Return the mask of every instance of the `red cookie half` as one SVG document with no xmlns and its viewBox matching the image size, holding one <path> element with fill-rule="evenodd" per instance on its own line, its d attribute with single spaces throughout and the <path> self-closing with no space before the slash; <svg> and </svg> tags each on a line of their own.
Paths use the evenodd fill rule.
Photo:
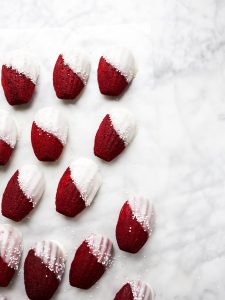
<svg viewBox="0 0 225 300">
<path fill-rule="evenodd" d="M 53 75 L 53 84 L 57 97 L 64 100 L 75 99 L 80 93 L 83 89 L 87 82 L 89 75 L 90 69 L 90 65 L 87 58 L 81 51 L 75 50 L 68 50 L 60 54 L 55 64 Z"/>
<path fill-rule="evenodd" d="M 69 217 L 74 217 L 82 211 L 88 206 L 90 206 L 101 184 L 101 177 L 98 166 L 91 160 L 86 158 L 79 158 L 81 159 L 74 160 L 66 170 L 60 180 L 58 185 L 56 197 L 56 208 L 57 212 Z"/>
<path fill-rule="evenodd" d="M 53 161 L 58 160 L 60 156 L 66 143 L 67 139 L 68 128 L 67 123 L 63 115 L 57 110 L 51 107 L 40 109 L 35 116 L 31 131 L 31 140 L 33 149 L 36 156 L 40 161 Z"/>
<path fill-rule="evenodd" d="M 119 109 L 111 111 L 111 113 L 106 115 L 100 125 L 97 132 L 95 137 L 94 150 L 94 154 L 100 158 L 106 161 L 111 161 L 124 151 L 125 148 L 129 145 L 133 138 L 135 134 L 136 128 L 136 122 L 133 114 L 125 109 Z"/>
<path fill-rule="evenodd" d="M 35 244 L 35 246 L 29 251 L 24 263 L 24 282 L 27 295 L 31 300 L 48 300 L 52 298 L 60 283 L 65 270 L 65 258 L 63 253 L 61 249 L 55 242 L 49 241 L 43 241 Z"/>
<path fill-rule="evenodd" d="M 16 222 L 20 221 L 26 217 L 37 204 L 41 198 L 44 191 L 44 186 L 43 175 L 35 165 L 25 165 L 16 171 L 9 181 L 7 185 L 3 194 L 2 201 L 2 215 Z"/>
<path fill-rule="evenodd" d="M 114 48 L 110 49 L 100 58 L 97 72 L 99 89 L 102 94 L 110 96 L 118 96 L 122 93 L 132 80 L 135 74 L 135 68 L 134 59 L 132 55 L 128 50 L 120 48 Z"/>
<path fill-rule="evenodd" d="M 116 228 L 116 237 L 119 248 L 124 251 L 132 253 L 137 253 L 144 245 L 147 241 L 152 232 L 153 226 L 153 207 L 151 203 L 146 199 L 142 197 L 130 197 L 128 201 L 126 201 L 121 210 L 119 216 Z"/>
<path fill-rule="evenodd" d="M 39 69 L 38 65 L 32 59 L 29 54 L 18 51 L 13 54 L 3 63 L 2 68 L 1 81 L 5 96 L 7 100 L 10 105 L 18 105 L 28 103 L 31 99 L 33 95 L 38 77 Z"/>
<path fill-rule="evenodd" d="M 109 239 L 104 237 L 100 235 L 92 234 L 80 245 L 75 254 L 75 256 L 71 265 L 69 278 L 71 286 L 73 286 L 82 289 L 88 289 L 96 283 L 102 276 L 110 264 L 110 259 L 112 255 L 112 243 Z"/>
</svg>

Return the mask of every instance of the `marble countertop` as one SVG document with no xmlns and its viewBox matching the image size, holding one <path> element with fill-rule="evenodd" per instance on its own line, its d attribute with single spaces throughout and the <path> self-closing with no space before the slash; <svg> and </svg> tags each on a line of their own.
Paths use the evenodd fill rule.
<svg viewBox="0 0 225 300">
<path fill-rule="evenodd" d="M 155 291 L 157 300 L 225 300 L 225 294 L 225 92 L 225 2 L 221 0 L 165 0 L 83 1 L 79 0 L 59 1 L 2 0 L 0 12 L 0 62 L 8 52 L 20 47 L 32 52 L 39 60 L 41 71 L 36 93 L 31 104 L 24 107 L 9 108 L 0 87 L 0 108 L 9 110 L 17 121 L 19 132 L 18 145 L 9 166 L 0 169 L 0 198 L 7 182 L 16 169 L 26 163 L 35 163 L 43 170 L 46 182 L 46 190 L 40 204 L 27 220 L 16 225 L 24 234 L 24 249 L 20 271 L 8 289 L 0 288 L 0 294 L 7 296 L 8 300 L 26 300 L 23 282 L 23 263 L 28 250 L 33 243 L 44 238 L 57 240 L 65 249 L 68 257 L 66 273 L 54 299 L 63 300 L 113 299 L 116 292 L 127 280 L 140 278 L 150 283 Z M 86 156 L 98 162 L 104 179 L 103 184 L 92 206 L 75 219 L 68 220 L 55 212 L 54 198 L 58 181 L 71 159 Z M 112 266 L 90 291 L 81 291 L 68 286 L 68 271 L 76 247 L 90 232 L 98 232 L 106 235 L 114 242 L 115 258 Z M 121 206 L 129 193 L 141 194 L 149 197 L 154 204 L 156 213 L 156 223 L 153 237 L 136 256 L 119 251 L 115 238 L 115 226 Z M 69 140 L 61 159 L 55 163 L 40 163 L 35 159 L 30 142 L 30 130 L 33 116 L 37 109 L 52 105 L 56 106 L 65 114 L 69 122 Z M 119 158 L 111 163 L 104 163 L 93 156 L 94 135 L 103 116 L 112 108 L 118 106 L 126 107 L 135 113 L 138 123 L 138 131 L 135 140 Z M 76 102 L 65 104 L 56 98 L 52 85 L 52 70 L 57 56 L 63 47 L 73 45 L 83 48 L 89 56 L 91 63 L 91 75 L 85 91 Z M 96 77 L 97 63 L 103 49 L 114 44 L 127 46 L 134 54 L 138 69 L 137 76 L 121 99 L 109 100 L 99 93 Z M 10 222 L 0 216 L 0 223 Z"/>
</svg>

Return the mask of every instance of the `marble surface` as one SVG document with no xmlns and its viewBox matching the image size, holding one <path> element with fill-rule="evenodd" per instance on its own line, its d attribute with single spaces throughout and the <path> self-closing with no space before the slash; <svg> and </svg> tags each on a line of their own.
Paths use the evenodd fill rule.
<svg viewBox="0 0 225 300">
<path fill-rule="evenodd" d="M 221 0 L 170 0 L 96 1 L 58 1 L 2 0 L 0 12 L 0 61 L 8 52 L 18 48 L 28 49 L 37 57 L 41 66 L 41 72 L 35 96 L 31 104 L 25 107 L 10 108 L 0 88 L 0 108 L 11 111 L 17 121 L 20 135 L 16 151 L 9 165 L 0 169 L 0 198 L 8 180 L 17 168 L 28 162 L 37 164 L 44 172 L 46 183 L 46 191 L 39 205 L 27 220 L 15 225 L 24 233 L 24 250 L 20 271 L 9 288 L 0 290 L 10 300 L 26 300 L 23 284 L 23 264 L 27 251 L 34 242 L 44 238 L 57 240 L 62 244 L 68 256 L 66 274 L 54 299 L 99 299 L 111 299 L 122 284 L 128 280 L 140 278 L 150 283 L 155 291 L 157 300 L 224 300 L 225 296 L 225 151 L 225 2 Z M 54 197 L 59 178 L 71 160 L 80 156 L 87 156 L 99 163 L 103 177 L 103 184 L 93 205 L 78 217 L 72 220 L 64 218 L 55 212 Z M 114 241 L 115 255 L 114 263 L 99 282 L 90 291 L 80 291 L 68 285 L 68 271 L 76 247 L 90 232 L 98 232 L 106 235 Z M 140 253 L 132 255 L 119 251 L 115 239 L 115 226 L 120 208 L 129 193 L 141 194 L 149 197 L 154 204 L 156 213 L 156 224 L 153 236 Z M 93 156 L 93 139 L 99 123 L 106 112 L 117 106 L 124 106 L 133 111 L 138 121 L 138 132 L 134 141 L 118 159 L 111 163 L 104 163 Z M 58 107 L 66 116 L 69 123 L 69 140 L 62 157 L 57 163 L 40 163 L 35 159 L 30 142 L 30 130 L 33 116 L 38 108 L 51 105 Z M 88 53 L 91 63 L 91 75 L 85 91 L 75 103 L 65 104 L 56 99 L 52 85 L 52 70 L 59 50 L 72 45 L 80 46 Z M 96 78 L 96 70 L 99 56 L 104 48 L 116 44 L 122 44 L 131 49 L 137 62 L 138 72 L 131 86 L 121 98 L 114 101 L 99 94 Z M 0 215 L 0 223 L 9 222 Z"/>
</svg>

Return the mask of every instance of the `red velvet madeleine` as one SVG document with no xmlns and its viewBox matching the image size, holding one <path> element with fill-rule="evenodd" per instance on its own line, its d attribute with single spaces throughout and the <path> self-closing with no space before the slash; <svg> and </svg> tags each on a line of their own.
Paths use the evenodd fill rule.
<svg viewBox="0 0 225 300">
<path fill-rule="evenodd" d="M 114 109 L 111 113 L 106 115 L 100 125 L 98 129 L 95 137 L 94 150 L 94 154 L 100 158 L 106 161 L 111 161 L 123 152 L 125 148 L 129 145 L 133 138 L 135 134 L 136 128 L 136 122 L 132 113 L 125 109 L 119 108 L 121 109 Z"/>
<path fill-rule="evenodd" d="M 94 154 L 100 158 L 101 158 L 106 161 L 110 161 L 117 157 L 125 148 L 125 144 L 113 127 L 110 118 L 109 114 L 107 114 L 101 123 L 95 137 Z"/>
<path fill-rule="evenodd" d="M 82 199 L 81 195 L 75 184 L 73 182 L 70 175 L 70 170 L 68 167 L 65 172 L 61 178 L 57 189 L 56 200 L 56 210 L 60 213 L 64 215 L 69 217 L 73 217 L 80 213 L 84 208 L 85 210 L 85 203 Z"/>
<path fill-rule="evenodd" d="M 50 241 L 41 241 L 43 242 L 36 243 L 34 247 L 29 251 L 24 264 L 24 282 L 27 295 L 31 300 L 48 300 L 52 298 L 58 287 L 60 283 L 65 270 L 65 260 L 64 255 L 62 251 L 58 245 L 54 242 Z"/>
<path fill-rule="evenodd" d="M 99 62 L 97 74 L 98 74 L 98 81 L 100 92 L 105 95 L 114 96 L 119 96 L 125 89 L 128 85 L 128 83 L 125 77 L 113 66 L 104 59 L 104 57 L 101 57 Z"/>
<path fill-rule="evenodd" d="M 19 73 L 11 68 L 9 68 L 4 65 L 2 67 L 2 78 L 1 76 L 2 85 L 4 92 L 6 98 L 9 104 L 13 106 L 14 105 L 26 104 L 30 101 L 33 95 L 35 87 L 35 84 L 28 78 L 24 75 Z"/>
<path fill-rule="evenodd" d="M 57 138 L 52 134 L 45 131 L 40 128 L 34 123 L 32 125 L 31 136 L 31 140 L 33 149 L 36 157 L 41 161 L 54 161 L 58 160 L 63 150 L 63 145 L 58 138 Z"/>
<path fill-rule="evenodd" d="M 58 185 L 56 197 L 56 210 L 60 213 L 69 217 L 73 217 L 75 216 L 87 207 L 90 206 L 96 195 L 101 184 L 101 176 L 97 164 L 90 159 L 82 157 L 72 161 L 67 169 L 62 176 Z"/>
<path fill-rule="evenodd" d="M 110 259 L 112 254 L 112 244 L 110 240 L 106 238 L 99 235 L 93 234 L 87 238 L 80 246 L 77 250 L 73 261 L 71 265 L 70 272 L 70 284 L 75 287 L 83 289 L 88 289 L 96 283 L 102 276 L 106 270 L 110 263 Z"/>
<path fill-rule="evenodd" d="M 31 134 L 31 140 L 34 152 L 37 158 L 42 161 L 53 161 L 57 160 L 60 156 L 62 152 L 67 140 L 67 136 L 68 128 L 67 122 L 63 115 L 56 109 L 52 107 L 47 107 L 39 110 L 36 114 L 32 125 Z"/>
<path fill-rule="evenodd" d="M 39 67 L 32 57 L 27 53 L 20 51 L 15 51 L 10 54 L 10 52 L 6 59 L 3 63 L 2 68 L 2 75 L 1 80 L 4 92 L 7 100 L 10 105 L 15 105 L 24 104 L 28 103 L 31 99 L 33 95 L 39 72 Z"/>
<path fill-rule="evenodd" d="M 15 172 L 9 181 L 7 185 L 3 194 L 2 201 L 2 215 L 14 221 L 20 221 L 26 217 L 36 205 L 40 199 L 43 193 L 44 189 L 43 174 L 33 165 L 25 165 Z"/>
<path fill-rule="evenodd" d="M 124 251 L 132 253 L 137 253 L 144 245 L 147 241 L 152 232 L 153 222 L 153 208 L 147 199 L 140 197 L 130 197 L 129 201 L 126 201 L 121 210 L 119 216 L 116 228 L 116 237 L 119 248 Z"/>
<path fill-rule="evenodd" d="M 132 80 L 135 74 L 135 68 L 134 59 L 132 55 L 128 50 L 118 47 L 113 47 L 115 48 L 109 49 L 100 57 L 97 74 L 98 78 L 98 83 L 100 91 L 102 94 L 110 96 L 120 96 Z"/>
<path fill-rule="evenodd" d="M 90 69 L 90 65 L 88 59 L 84 53 L 79 50 L 75 49 L 67 49 L 60 54 L 56 62 L 53 73 L 53 84 L 57 97 L 64 100 L 75 99 L 80 93 L 82 91 L 88 80 Z"/>
</svg>

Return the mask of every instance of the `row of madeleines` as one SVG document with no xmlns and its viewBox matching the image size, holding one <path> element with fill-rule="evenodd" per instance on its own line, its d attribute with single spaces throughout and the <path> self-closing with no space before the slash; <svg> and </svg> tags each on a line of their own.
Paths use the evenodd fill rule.
<svg viewBox="0 0 225 300">
<path fill-rule="evenodd" d="M 68 129 L 67 121 L 64 117 L 63 114 L 53 107 L 48 107 L 39 110 L 34 117 L 31 129 L 31 141 L 35 155 L 41 161 L 55 161 L 59 158 L 67 141 Z M 105 116 L 100 125 L 95 136 L 94 151 L 95 155 L 106 161 L 110 161 L 117 157 L 131 142 L 136 132 L 136 121 L 132 113 L 124 108 L 115 109 Z M 14 120 L 9 113 L 3 110 L 0 110 L 0 165 L 5 165 L 9 160 L 17 143 L 17 128 Z"/>
<path fill-rule="evenodd" d="M 39 74 L 39 66 L 29 54 L 17 51 L 7 57 L 2 66 L 2 75 L 1 80 L 6 99 L 10 105 L 18 105 L 27 103 L 32 99 Z M 90 70 L 90 65 L 89 60 L 85 54 L 80 50 L 69 49 L 59 55 L 54 67 L 53 74 L 53 84 L 57 97 L 64 100 L 75 99 L 81 92 L 88 81 Z M 97 73 L 98 82 L 100 91 L 102 94 L 112 96 L 118 96 L 122 94 L 134 77 L 136 73 L 134 59 L 131 53 L 126 49 L 118 47 L 115 47 L 110 49 L 100 57 Z"/>
<path fill-rule="evenodd" d="M 31 300 L 47 300 L 52 298 L 60 283 L 66 267 L 66 256 L 62 249 L 57 242 L 49 240 L 43 240 L 34 244 L 30 249 L 25 259 L 24 266 L 24 282 L 27 295 Z M 99 280 L 107 269 L 112 265 L 113 259 L 113 246 L 111 241 L 106 237 L 99 234 L 91 233 L 81 244 L 76 250 L 70 267 L 69 280 L 71 286 L 82 289 L 89 289 Z M 146 199 L 142 197 L 130 197 L 124 204 L 120 212 L 116 228 L 116 239 L 120 249 L 132 253 L 137 253 L 144 245 L 152 233 L 154 214 L 152 204 Z M 0 227 L 0 286 L 4 287 L 8 286 L 19 266 L 22 250 L 22 235 L 13 225 L 3 224 Z M 150 300 L 154 300 L 154 293 L 151 287 L 141 280 L 132 280 L 124 285 L 115 295 L 114 300 L 140 300 L 138 299 Z M 72 197 L 76 194 L 80 194 L 80 199 L 76 196 L 74 199 L 77 204 L 77 208 L 82 210 L 86 206 L 85 197 L 73 182 L 73 188 L 69 182 L 71 179 L 62 178 L 60 182 L 64 182 L 69 185 L 68 191 L 73 191 Z M 29 198 L 29 195 L 25 195 L 23 178 L 24 174 L 17 174 L 17 195 L 25 202 L 32 203 L 33 199 Z M 89 189 L 89 198 L 93 197 L 98 188 L 99 178 L 93 184 L 97 186 Z M 30 171 L 27 165 L 21 172 Z M 75 162 L 79 166 L 82 159 Z M 87 161 L 85 162 L 92 164 L 94 162 Z M 92 200 L 86 198 L 87 202 Z M 62 177 L 66 176 L 66 171 Z M 57 195 L 60 188 L 59 184 Z M 37 188 L 37 192 L 41 193 Z"/>
</svg>

